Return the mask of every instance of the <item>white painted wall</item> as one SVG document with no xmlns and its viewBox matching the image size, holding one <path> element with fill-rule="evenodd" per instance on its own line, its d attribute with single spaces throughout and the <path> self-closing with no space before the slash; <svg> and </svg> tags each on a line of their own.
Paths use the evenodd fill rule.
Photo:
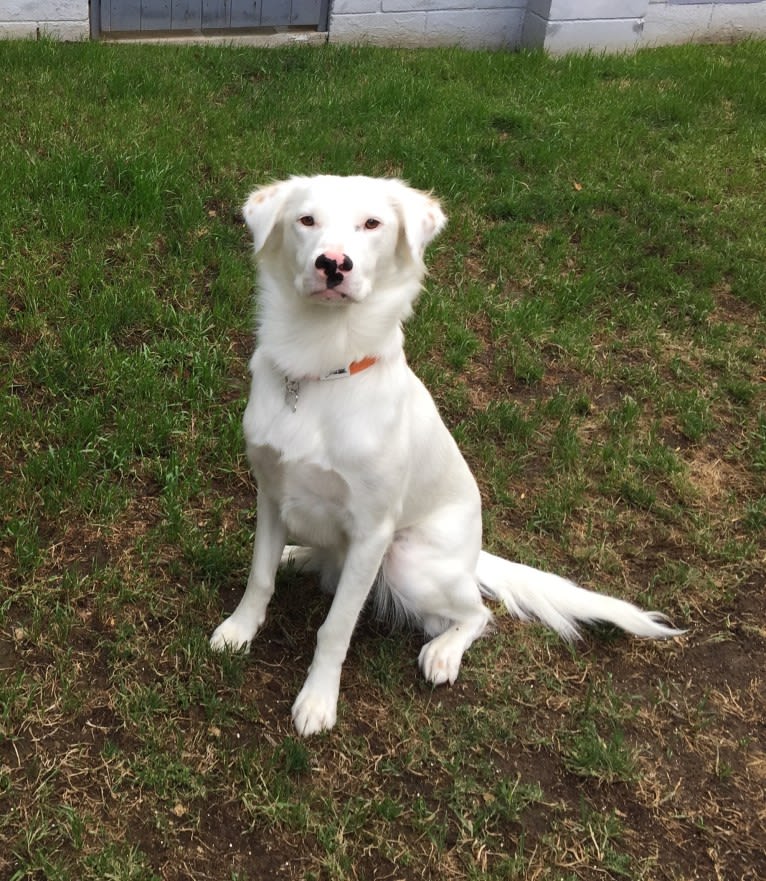
<svg viewBox="0 0 766 881">
<path fill-rule="evenodd" d="M 630 51 L 641 47 L 681 42 L 727 40 L 749 36 L 766 36 L 766 0 L 602 0 L 334 0 L 330 8 L 329 41 L 398 46 L 461 45 L 474 48 L 505 48 L 540 47 L 554 55 L 573 51 Z"/>
<path fill-rule="evenodd" d="M 59 39 L 72 40 L 89 38 L 89 0 L 0 0 L 0 37 L 14 37 L 25 38 L 46 35 Z"/>
<path fill-rule="evenodd" d="M 498 48 L 520 46 L 526 11 L 527 0 L 335 0 L 331 5 L 329 25 L 329 38 L 331 42 L 348 42 L 378 45 L 417 46 L 458 45 L 474 48 Z"/>
<path fill-rule="evenodd" d="M 667 0 L 650 0 L 645 20 L 642 44 L 648 46 L 679 44 L 689 42 L 706 42 L 727 41 L 752 37 L 766 37 L 766 3 L 761 0 L 740 0 L 736 2 L 690 2 L 686 0 L 671 2 Z"/>
<path fill-rule="evenodd" d="M 644 19 L 650 0 L 570 0 L 529 0 L 523 42 L 525 46 L 541 47 L 553 54 L 563 54 L 573 51 L 625 51 L 635 49 L 641 43 Z"/>
<path fill-rule="evenodd" d="M 555 55 L 573 51 L 629 51 L 640 47 L 696 41 L 725 41 L 749 36 L 766 37 L 766 0 L 332 0 L 329 22 L 329 41 L 395 46 L 459 45 L 472 48 L 501 48 L 540 47 Z M 89 38 L 89 0 L 0 0 L 0 37 L 36 37 L 45 35 L 68 40 Z"/>
</svg>

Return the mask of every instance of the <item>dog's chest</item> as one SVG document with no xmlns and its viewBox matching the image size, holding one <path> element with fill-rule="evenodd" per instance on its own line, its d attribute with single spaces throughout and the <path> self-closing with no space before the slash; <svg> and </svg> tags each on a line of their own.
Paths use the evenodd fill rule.
<svg viewBox="0 0 766 881">
<path fill-rule="evenodd" d="M 285 394 L 284 386 L 270 378 L 255 377 L 244 419 L 244 430 L 248 456 L 260 489 L 278 504 L 281 517 L 294 540 L 315 546 L 335 546 L 349 530 L 354 469 L 349 467 L 349 451 L 340 414 L 327 413 L 326 390 L 309 387 L 299 397 L 297 405 Z"/>
<path fill-rule="evenodd" d="M 383 370 L 380 366 L 337 381 L 306 381 L 301 383 L 297 403 L 286 391 L 285 380 L 257 350 L 251 362 L 253 381 L 243 423 L 247 451 L 260 489 L 275 501 L 292 537 L 300 543 L 328 547 L 344 543 L 362 520 L 374 522 L 397 505 L 403 491 L 410 448 L 400 396 L 394 393 L 406 379 L 406 365 L 403 361 Z"/>
<path fill-rule="evenodd" d="M 278 450 L 268 445 L 248 445 L 248 454 L 259 484 L 259 489 L 277 502 L 282 520 L 286 524 L 292 538 L 303 543 L 323 547 L 336 545 L 340 537 L 346 534 L 349 526 L 350 488 L 343 476 L 336 471 L 306 459 L 284 459 Z"/>
</svg>

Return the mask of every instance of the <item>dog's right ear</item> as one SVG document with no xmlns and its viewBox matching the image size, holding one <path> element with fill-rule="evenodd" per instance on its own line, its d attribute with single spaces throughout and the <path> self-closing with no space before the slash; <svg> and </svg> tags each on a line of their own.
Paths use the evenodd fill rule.
<svg viewBox="0 0 766 881">
<path fill-rule="evenodd" d="M 291 188 L 292 180 L 287 180 L 259 188 L 251 193 L 243 208 L 243 214 L 246 222 L 253 236 L 255 253 L 258 254 L 264 247 L 267 241 L 279 219 L 288 194 Z"/>
</svg>

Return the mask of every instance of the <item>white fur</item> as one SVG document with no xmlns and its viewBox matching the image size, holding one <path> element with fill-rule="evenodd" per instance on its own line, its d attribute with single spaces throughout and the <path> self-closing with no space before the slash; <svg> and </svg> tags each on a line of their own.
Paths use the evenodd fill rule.
<svg viewBox="0 0 766 881">
<path fill-rule="evenodd" d="M 358 616 L 374 587 L 377 608 L 418 624 L 430 638 L 420 653 L 419 664 L 426 679 L 437 685 L 456 680 L 464 651 L 483 633 L 492 617 L 481 596 L 499 600 L 518 618 L 538 618 L 570 640 L 577 636 L 576 621 L 608 621 L 640 636 L 663 637 L 679 634 L 657 613 L 646 613 L 625 602 L 590 592 L 554 575 L 509 562 L 481 551 L 481 503 L 476 483 L 426 389 L 407 366 L 402 346 L 401 322 L 409 316 L 424 277 L 423 249 L 446 223 L 438 201 L 395 180 L 324 176 L 296 177 L 254 191 L 243 209 L 253 236 L 259 270 L 258 343 L 251 361 L 252 387 L 243 422 L 248 454 L 259 488 L 253 562 L 245 593 L 235 612 L 216 629 L 210 641 L 213 649 L 247 648 L 264 621 L 279 563 L 291 559 L 300 567 L 320 572 L 323 585 L 335 593 L 331 608 L 318 633 L 316 651 L 305 683 L 293 706 L 294 727 L 304 736 L 335 725 L 341 670 Z M 335 255 L 337 265 L 350 256 L 354 267 L 328 288 L 330 275 L 315 264 L 320 255 Z M 371 355 L 379 358 L 374 365 L 348 378 L 324 382 L 318 377 Z M 286 379 L 297 383 L 297 398 L 286 393 Z M 289 534 L 302 546 L 285 546 Z"/>
</svg>

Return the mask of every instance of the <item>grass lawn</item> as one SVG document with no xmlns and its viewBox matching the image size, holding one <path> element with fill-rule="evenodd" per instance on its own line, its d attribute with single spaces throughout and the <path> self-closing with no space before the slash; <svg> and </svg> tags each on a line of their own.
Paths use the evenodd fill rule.
<svg viewBox="0 0 766 881">
<path fill-rule="evenodd" d="M 0 881 L 261 881 L 265 879 L 473 879 L 681 881 L 766 878 L 766 624 L 766 43 L 668 49 L 621 57 L 549 59 L 539 54 L 380 51 L 329 47 L 276 50 L 1 42 L 0 55 Z M 418 637 L 362 621 L 346 665 L 336 730 L 302 742 L 292 733 L 289 710 L 306 670 L 328 602 L 308 579 L 282 578 L 264 630 L 247 656 L 210 654 L 206 638 L 240 597 L 249 562 L 254 502 L 240 431 L 251 343 L 253 268 L 239 208 L 251 188 L 293 172 L 396 174 L 441 196 L 452 221 L 428 254 L 431 275 L 408 334 L 408 358 L 432 391 L 481 483 L 489 548 L 662 611 L 690 635 L 653 644 L 598 629 L 574 647 L 498 612 L 496 633 L 472 647 L 455 687 L 433 690 L 417 674 Z"/>
</svg>

